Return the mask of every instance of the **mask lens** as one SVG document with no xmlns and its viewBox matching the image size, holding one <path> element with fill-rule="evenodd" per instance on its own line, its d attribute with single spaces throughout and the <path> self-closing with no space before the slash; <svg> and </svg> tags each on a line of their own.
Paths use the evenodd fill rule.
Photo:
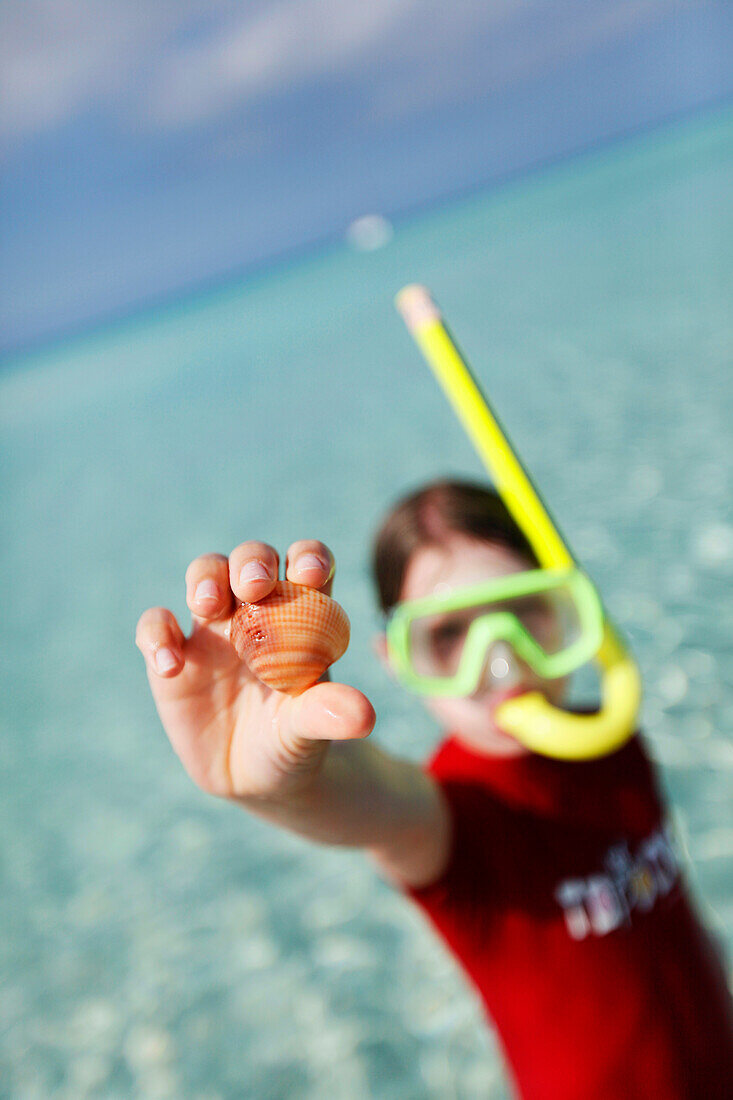
<svg viewBox="0 0 733 1100">
<path fill-rule="evenodd" d="M 408 640 L 413 671 L 419 676 L 435 678 L 455 677 L 459 669 L 471 626 L 477 619 L 499 613 L 511 613 L 547 655 L 551 656 L 561 652 L 578 640 L 581 632 L 579 614 L 571 592 L 567 584 L 549 590 L 504 600 L 479 603 L 471 607 L 416 617 L 409 624 Z"/>
<path fill-rule="evenodd" d="M 413 669 L 418 675 L 428 677 L 452 677 L 457 673 L 464 648 L 467 634 L 472 621 L 475 617 L 475 608 L 465 610 L 425 616 L 415 619 L 410 623 L 409 642 Z"/>
<path fill-rule="evenodd" d="M 565 650 L 579 639 L 581 634 L 581 625 L 577 605 L 568 586 L 564 585 L 547 591 L 508 600 L 500 605 L 495 605 L 496 609 L 511 612 L 540 647 L 549 656 L 553 656 Z"/>
</svg>

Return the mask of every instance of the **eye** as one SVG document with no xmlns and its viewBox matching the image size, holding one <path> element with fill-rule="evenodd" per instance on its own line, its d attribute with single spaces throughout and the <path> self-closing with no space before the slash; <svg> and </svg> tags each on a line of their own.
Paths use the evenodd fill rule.
<svg viewBox="0 0 733 1100">
<path fill-rule="evenodd" d="M 528 598 L 526 597 L 521 599 L 507 604 L 507 610 L 512 611 L 519 619 L 537 619 L 552 614 L 551 609 L 546 600 L 540 597 Z"/>
<path fill-rule="evenodd" d="M 431 633 L 431 640 L 433 645 L 438 649 L 447 648 L 462 637 L 465 631 L 464 623 L 456 621 L 449 621 L 435 627 Z"/>
<path fill-rule="evenodd" d="M 462 632 L 462 628 L 457 624 L 451 624 L 438 628 L 435 632 L 435 638 L 438 640 L 448 640 L 456 637 Z"/>
</svg>

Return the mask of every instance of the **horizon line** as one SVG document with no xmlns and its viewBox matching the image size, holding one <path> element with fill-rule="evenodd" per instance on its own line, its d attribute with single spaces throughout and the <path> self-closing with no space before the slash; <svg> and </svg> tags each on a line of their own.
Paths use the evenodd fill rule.
<svg viewBox="0 0 733 1100">
<path fill-rule="evenodd" d="M 24 361 L 55 349 L 115 328 L 122 328 L 148 315 L 170 311 L 186 301 L 202 300 L 238 283 L 246 284 L 280 269 L 306 261 L 345 243 L 346 224 L 342 230 L 321 234 L 173 289 L 160 292 L 78 322 L 59 326 L 36 337 L 0 348 L 0 372 L 22 366 Z M 708 113 L 713 114 L 733 105 L 733 95 L 726 95 L 667 115 L 655 121 L 623 129 L 604 137 L 589 141 L 567 151 L 547 156 L 441 193 L 432 198 L 402 205 L 392 210 L 371 210 L 355 215 L 353 220 L 366 214 L 380 214 L 394 224 L 408 223 L 442 207 L 467 201 L 485 192 L 500 191 L 525 178 L 558 168 L 570 161 L 582 159 L 664 129 L 682 125 Z"/>
</svg>

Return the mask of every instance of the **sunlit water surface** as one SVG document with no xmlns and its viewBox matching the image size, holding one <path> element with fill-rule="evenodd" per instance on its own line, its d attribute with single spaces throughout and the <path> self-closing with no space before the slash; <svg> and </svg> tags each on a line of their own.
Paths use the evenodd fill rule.
<svg viewBox="0 0 733 1100">
<path fill-rule="evenodd" d="M 11 363 L 1 376 L 3 640 L 0 757 L 0 1093 L 25 1100 L 289 1098 L 498 1098 L 507 1096 L 493 1039 L 458 971 L 409 904 L 380 881 L 359 853 L 313 847 L 201 794 L 184 775 L 158 724 L 132 635 L 141 609 L 161 602 L 185 617 L 183 573 L 191 557 L 257 536 L 284 550 L 295 537 L 316 536 L 330 543 L 338 559 L 337 593 L 353 621 L 353 641 L 338 674 L 367 692 L 378 710 L 378 742 L 420 760 L 437 736 L 419 706 L 385 679 L 369 644 L 377 623 L 368 576 L 368 544 L 377 519 L 395 495 L 439 473 L 478 475 L 478 463 L 392 309 L 392 296 L 408 280 L 430 284 L 581 558 L 601 586 L 612 613 L 631 637 L 645 674 L 644 726 L 690 860 L 689 874 L 704 917 L 731 948 L 733 933 L 733 679 L 731 658 L 733 343 L 733 118 L 729 110 L 589 156 L 397 226 L 392 243 L 373 254 L 343 248 Z"/>
</svg>

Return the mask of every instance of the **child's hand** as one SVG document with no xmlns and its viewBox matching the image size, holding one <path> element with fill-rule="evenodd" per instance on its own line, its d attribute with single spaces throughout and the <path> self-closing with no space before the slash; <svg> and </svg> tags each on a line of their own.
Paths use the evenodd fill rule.
<svg viewBox="0 0 733 1100">
<path fill-rule="evenodd" d="M 272 690 L 255 678 L 230 645 L 226 631 L 237 601 L 258 602 L 271 591 L 278 576 L 278 552 L 262 542 L 245 542 L 229 556 L 210 554 L 194 559 L 186 573 L 187 603 L 193 615 L 192 635 L 186 638 L 171 611 L 155 607 L 144 612 L 137 625 L 136 642 L 145 658 L 151 690 L 166 733 L 189 774 L 204 790 L 221 796 L 276 801 L 307 788 L 322 763 L 330 741 L 363 738 L 372 730 L 376 716 L 368 699 L 355 688 L 321 681 L 295 698 Z M 321 542 L 301 540 L 290 546 L 286 561 L 286 579 L 331 593 L 334 565 L 330 550 Z"/>
</svg>

